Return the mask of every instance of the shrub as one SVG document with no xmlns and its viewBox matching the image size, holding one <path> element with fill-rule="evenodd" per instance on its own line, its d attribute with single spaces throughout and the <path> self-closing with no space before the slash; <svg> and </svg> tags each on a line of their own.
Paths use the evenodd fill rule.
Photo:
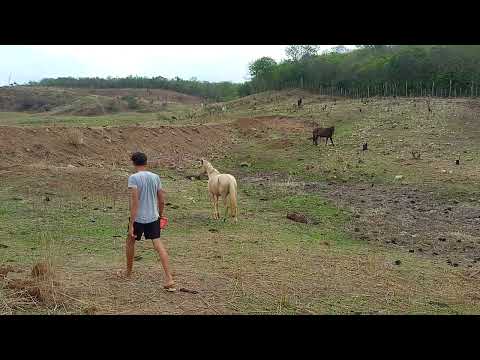
<svg viewBox="0 0 480 360">
<path fill-rule="evenodd" d="M 127 103 L 128 108 L 132 110 L 138 109 L 139 107 L 138 101 L 137 101 L 136 97 L 130 95 L 122 97 L 122 100 L 126 101 Z"/>
</svg>

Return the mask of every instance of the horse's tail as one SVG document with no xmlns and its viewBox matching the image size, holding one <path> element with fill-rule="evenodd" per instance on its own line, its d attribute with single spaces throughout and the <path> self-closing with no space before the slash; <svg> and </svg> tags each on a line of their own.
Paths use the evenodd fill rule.
<svg viewBox="0 0 480 360">
<path fill-rule="evenodd" d="M 235 218 L 236 219 L 238 214 L 237 199 L 237 185 L 235 180 L 233 179 L 234 180 L 230 182 L 229 187 L 229 192 L 230 206 L 231 216 Z"/>
</svg>

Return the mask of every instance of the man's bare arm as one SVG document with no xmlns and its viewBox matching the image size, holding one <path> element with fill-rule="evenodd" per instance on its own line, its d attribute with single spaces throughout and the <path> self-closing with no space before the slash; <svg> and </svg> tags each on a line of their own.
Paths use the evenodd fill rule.
<svg viewBox="0 0 480 360">
<path fill-rule="evenodd" d="M 165 194 L 163 190 L 161 189 L 157 191 L 158 208 L 159 216 L 162 217 L 163 215 L 163 214 L 165 203 Z"/>
<path fill-rule="evenodd" d="M 138 190 L 135 188 L 130 188 L 130 226 L 132 227 L 137 215 L 138 207 L 139 203 L 138 198 Z"/>
</svg>

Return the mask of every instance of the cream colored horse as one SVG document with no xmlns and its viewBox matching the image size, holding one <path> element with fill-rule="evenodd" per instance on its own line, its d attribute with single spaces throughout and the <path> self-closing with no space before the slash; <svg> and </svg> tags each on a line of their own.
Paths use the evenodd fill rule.
<svg viewBox="0 0 480 360">
<path fill-rule="evenodd" d="M 201 159 L 203 173 L 207 174 L 209 179 L 208 182 L 208 189 L 210 197 L 214 207 L 213 219 L 219 219 L 220 217 L 218 206 L 218 201 L 220 196 L 222 197 L 225 209 L 225 218 L 228 218 L 228 210 L 230 207 L 230 214 L 237 223 L 238 208 L 237 205 L 237 185 L 236 180 L 231 174 L 222 174 L 217 170 L 206 160 Z"/>
</svg>

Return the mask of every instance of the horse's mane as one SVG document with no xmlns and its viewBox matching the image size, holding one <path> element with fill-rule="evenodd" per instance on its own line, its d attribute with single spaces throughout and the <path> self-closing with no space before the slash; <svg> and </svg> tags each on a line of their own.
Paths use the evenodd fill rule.
<svg viewBox="0 0 480 360">
<path fill-rule="evenodd" d="M 205 160 L 204 159 L 205 166 L 207 170 L 207 172 L 209 171 L 210 173 L 215 172 L 219 173 L 219 171 L 215 168 L 213 166 L 209 161 Z"/>
</svg>

